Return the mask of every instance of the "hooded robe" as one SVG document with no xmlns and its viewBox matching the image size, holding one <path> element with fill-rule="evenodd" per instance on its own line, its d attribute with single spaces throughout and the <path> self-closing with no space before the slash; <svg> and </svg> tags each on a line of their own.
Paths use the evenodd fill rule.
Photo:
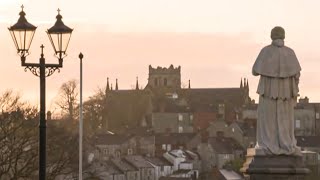
<svg viewBox="0 0 320 180">
<path fill-rule="evenodd" d="M 293 154 L 299 154 L 300 150 L 296 145 L 296 140 L 294 134 L 294 108 L 299 91 L 298 86 L 301 68 L 297 58 L 293 50 L 288 47 L 284 46 L 284 41 L 281 39 L 272 40 L 272 44 L 263 48 L 257 58 L 253 66 L 252 71 L 253 75 L 257 76 L 260 75 L 260 79 L 257 91 L 259 95 L 258 115 L 257 126 L 257 143 L 256 148 L 263 149 L 266 153 L 279 155 L 280 154 L 292 155 Z"/>
</svg>

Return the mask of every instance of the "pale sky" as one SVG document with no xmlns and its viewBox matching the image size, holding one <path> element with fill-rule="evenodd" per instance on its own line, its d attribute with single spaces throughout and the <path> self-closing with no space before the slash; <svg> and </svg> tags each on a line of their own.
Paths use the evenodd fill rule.
<svg viewBox="0 0 320 180">
<path fill-rule="evenodd" d="M 31 55 L 27 57 L 27 61 L 38 62 L 41 42 L 45 45 L 45 56 L 50 63 L 58 61 L 53 57 L 52 48 L 45 32 L 49 28 L 54 24 L 58 8 L 60 8 L 65 24 L 74 29 L 64 63 L 60 73 L 56 73 L 47 79 L 47 109 L 52 108 L 51 104 L 61 84 L 71 79 L 79 79 L 79 64 L 78 55 L 80 51 L 84 54 L 84 93 L 86 97 L 92 95 L 98 87 L 105 87 L 106 79 L 109 76 L 113 84 L 118 77 L 119 89 L 131 89 L 138 75 L 140 84 L 146 86 L 148 74 L 148 65 L 157 66 L 182 65 L 182 82 L 186 84 L 190 78 L 192 88 L 238 87 L 241 76 L 249 79 L 251 97 L 257 99 L 256 90 L 258 78 L 251 75 L 251 68 L 254 61 L 261 48 L 271 43 L 270 30 L 275 26 L 280 25 L 286 29 L 286 45 L 294 49 L 302 67 L 300 90 L 301 96 L 308 96 L 312 102 L 320 102 L 320 80 L 319 76 L 320 58 L 319 44 L 320 40 L 320 10 L 320 0 L 303 1 L 299 0 L 224 0 L 119 0 L 0 0 L 0 57 L 1 61 L 0 72 L 0 92 L 9 89 L 16 90 L 33 103 L 39 103 L 39 80 L 29 72 L 24 72 L 7 28 L 17 22 L 21 4 L 25 6 L 26 17 L 28 21 L 38 27 L 30 49 Z"/>
</svg>

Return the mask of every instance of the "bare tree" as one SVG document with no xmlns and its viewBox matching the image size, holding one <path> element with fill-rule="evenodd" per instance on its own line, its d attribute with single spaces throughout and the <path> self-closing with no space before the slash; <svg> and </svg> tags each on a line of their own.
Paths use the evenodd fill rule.
<svg viewBox="0 0 320 180">
<path fill-rule="evenodd" d="M 78 87 L 78 82 L 75 80 L 69 80 L 61 85 L 57 101 L 56 102 L 57 105 L 62 111 L 70 120 L 74 120 L 75 118 L 75 109 L 77 108 L 78 104 L 78 94 L 79 96 Z"/>
<path fill-rule="evenodd" d="M 35 128 L 35 124 L 32 123 L 32 120 L 37 117 L 37 109 L 31 106 L 24 102 L 22 102 L 20 96 L 16 94 L 11 91 L 5 91 L 0 98 L 0 108 L 1 106 L 0 120 L 0 179 L 17 179 L 21 178 L 26 179 L 32 179 L 32 175 L 34 175 L 37 169 L 37 147 L 37 141 L 36 137 L 37 133 Z"/>
<path fill-rule="evenodd" d="M 38 109 L 21 100 L 20 96 L 11 91 L 7 91 L 0 96 L 0 154 L 0 180 L 35 179 L 38 175 L 38 151 L 39 147 L 38 134 L 38 124 L 39 120 Z M 56 125 L 51 120 L 50 123 L 48 122 L 47 165 L 47 179 L 52 180 L 59 175 L 67 174 L 71 174 L 77 171 L 74 165 L 77 163 L 78 157 L 77 151 L 73 151 L 77 147 L 78 141 L 77 135 L 67 131 L 67 130 Z"/>
</svg>

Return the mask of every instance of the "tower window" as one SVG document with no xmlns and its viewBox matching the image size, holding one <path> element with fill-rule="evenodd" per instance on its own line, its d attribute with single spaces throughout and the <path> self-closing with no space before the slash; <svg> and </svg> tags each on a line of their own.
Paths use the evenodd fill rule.
<svg viewBox="0 0 320 180">
<path fill-rule="evenodd" d="M 167 86 L 167 78 L 164 78 L 164 86 Z"/>
<path fill-rule="evenodd" d="M 158 78 L 155 78 L 154 82 L 155 86 L 158 86 Z"/>
</svg>

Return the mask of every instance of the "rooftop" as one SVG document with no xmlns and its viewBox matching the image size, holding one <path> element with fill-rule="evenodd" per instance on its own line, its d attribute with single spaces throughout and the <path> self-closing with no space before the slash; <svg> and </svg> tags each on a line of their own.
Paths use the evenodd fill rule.
<svg viewBox="0 0 320 180">
<path fill-rule="evenodd" d="M 118 145 L 122 144 L 127 141 L 127 140 L 131 138 L 131 137 L 124 135 L 107 134 L 99 134 L 94 137 L 95 138 L 94 140 L 96 145 Z"/>
<path fill-rule="evenodd" d="M 145 157 L 146 160 L 153 164 L 157 166 L 173 166 L 173 164 L 166 159 L 162 157 Z"/>
<path fill-rule="evenodd" d="M 156 134 L 155 135 L 155 141 L 157 145 L 168 144 L 182 144 L 180 145 L 186 144 L 193 138 L 198 134 L 194 133 L 158 133 Z"/>
<path fill-rule="evenodd" d="M 309 147 L 320 148 L 320 140 L 319 142 L 320 136 L 296 136 L 297 144 L 298 146 L 303 147 Z"/>
<path fill-rule="evenodd" d="M 130 171 L 137 171 L 137 169 L 128 163 L 124 160 L 118 159 L 114 159 L 110 161 L 119 169 L 123 172 Z"/>
<path fill-rule="evenodd" d="M 128 163 L 137 168 L 153 168 L 153 166 L 145 159 L 141 156 L 137 155 L 133 155 L 131 156 L 127 156 L 124 158 Z"/>
<path fill-rule="evenodd" d="M 221 169 L 220 170 L 219 169 L 220 173 L 224 176 L 226 180 L 243 180 L 242 176 L 241 176 L 237 173 L 231 170 Z"/>
<path fill-rule="evenodd" d="M 235 140 L 233 138 L 227 137 L 210 137 L 208 141 L 211 145 L 214 150 L 219 154 L 233 154 L 233 151 L 236 150 L 243 150 L 243 149 L 239 143 Z"/>
</svg>

